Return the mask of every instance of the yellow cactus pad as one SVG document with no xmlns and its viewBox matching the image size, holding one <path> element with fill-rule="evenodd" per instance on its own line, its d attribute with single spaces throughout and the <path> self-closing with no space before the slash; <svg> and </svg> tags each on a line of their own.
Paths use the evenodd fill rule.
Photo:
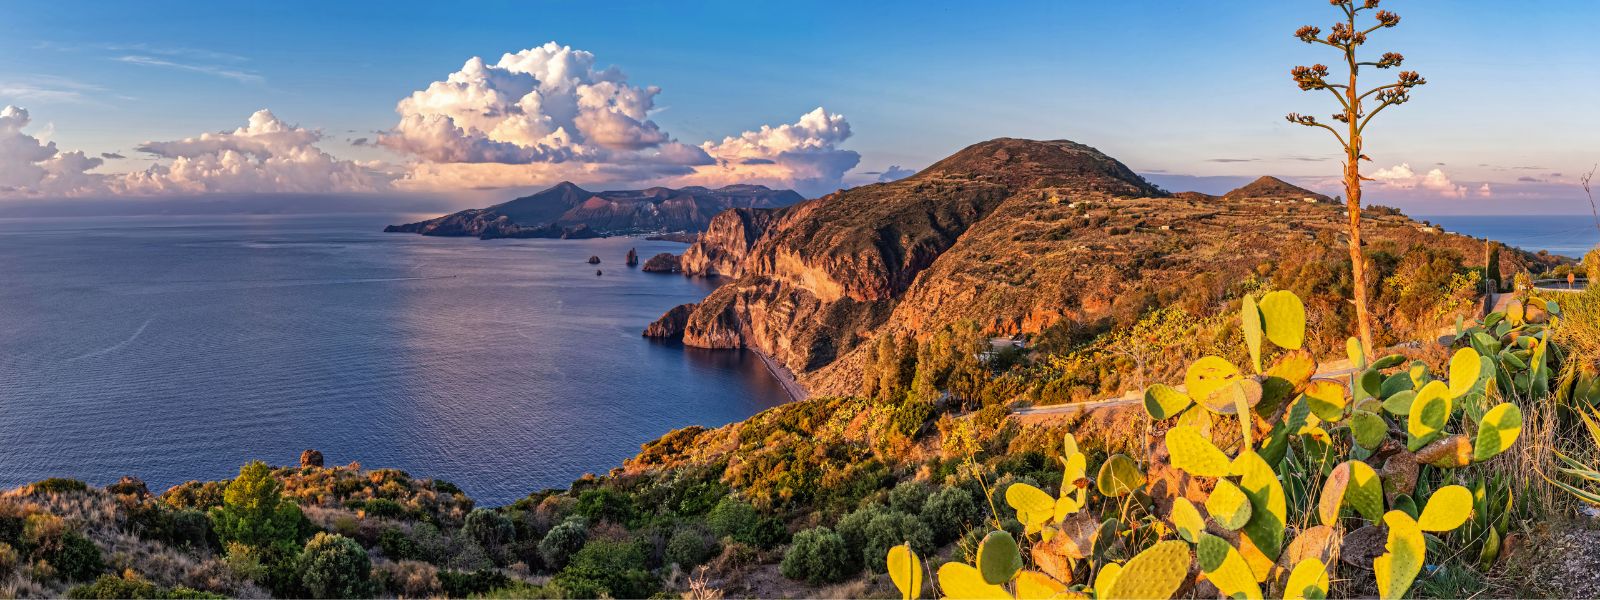
<svg viewBox="0 0 1600 600">
<path fill-rule="evenodd" d="M 1181 587 L 1187 577 L 1192 560 L 1188 543 L 1172 540 L 1157 543 L 1141 552 L 1122 566 L 1120 574 L 1102 596 L 1112 598 L 1162 599 L 1169 598 Z"/>
<path fill-rule="evenodd" d="M 1300 349 L 1303 345 L 1306 326 L 1306 315 L 1303 303 L 1294 293 L 1283 290 L 1267 293 L 1258 304 L 1264 321 L 1266 338 L 1274 344 L 1282 348 L 1291 350 Z"/>
<path fill-rule="evenodd" d="M 1191 397 L 1184 393 L 1164 384 L 1156 383 L 1146 389 L 1144 396 L 1144 405 L 1147 412 L 1153 419 L 1160 420 L 1173 417 L 1193 403 Z"/>
<path fill-rule="evenodd" d="M 1414 452 L 1443 435 L 1453 407 L 1449 387 L 1442 381 L 1433 381 L 1426 385 L 1418 393 L 1409 410 L 1407 425 L 1409 439 L 1407 448 Z"/>
<path fill-rule="evenodd" d="M 1349 399 L 1345 385 L 1336 381 L 1327 379 L 1314 379 L 1306 387 L 1303 394 L 1307 400 L 1311 412 L 1321 419 L 1328 421 L 1336 421 L 1342 418 Z"/>
<path fill-rule="evenodd" d="M 1520 435 L 1523 425 L 1523 416 L 1520 408 L 1510 403 L 1502 403 L 1490 409 L 1482 418 L 1473 451 L 1473 460 L 1481 462 L 1501 453 L 1514 444 Z"/>
<path fill-rule="evenodd" d="M 1067 586 L 1045 574 L 1037 571 L 1024 571 L 1019 573 L 1016 582 L 1016 600 L 1049 600 L 1055 598 L 1068 591 Z"/>
<path fill-rule="evenodd" d="M 1210 477 L 1221 477 L 1229 474 L 1231 463 L 1230 459 L 1208 439 L 1200 434 L 1197 429 L 1187 426 L 1178 426 L 1166 431 L 1165 440 L 1173 466 L 1195 476 Z"/>
<path fill-rule="evenodd" d="M 1295 565 L 1288 578 L 1283 591 L 1283 600 L 1321 600 L 1327 597 L 1329 585 L 1329 579 L 1325 565 L 1319 558 L 1308 558 Z"/>
<path fill-rule="evenodd" d="M 1169 518 L 1180 537 L 1191 543 L 1197 543 L 1200 535 L 1205 529 L 1205 523 L 1198 511 L 1190 501 L 1182 497 L 1174 498 L 1173 506 Z"/>
<path fill-rule="evenodd" d="M 918 557 L 908 545 L 903 544 L 891 548 L 887 555 L 887 570 L 893 582 L 902 595 L 902 600 L 915 600 L 920 597 L 923 579 L 923 571 L 921 563 Z"/>
<path fill-rule="evenodd" d="M 1249 521 L 1252 511 L 1250 499 L 1234 484 L 1225 478 L 1219 480 L 1204 504 L 1215 523 L 1228 530 L 1235 531 L 1241 528 Z"/>
<path fill-rule="evenodd" d="M 1201 539 L 1196 548 L 1196 556 L 1209 581 L 1226 597 L 1248 600 L 1261 600 L 1262 593 L 1256 579 L 1244 559 L 1235 548 L 1223 539 L 1210 534 L 1202 534 Z"/>
<path fill-rule="evenodd" d="M 1144 474 L 1133 459 L 1123 454 L 1117 454 L 1108 458 L 1098 473 L 1096 483 L 1101 495 L 1114 497 L 1128 494 L 1142 486 L 1145 480 Z"/>
<path fill-rule="evenodd" d="M 1417 521 L 1417 525 L 1421 530 L 1438 533 L 1451 531 L 1461 526 L 1470 516 L 1473 510 L 1473 496 L 1470 490 L 1460 485 L 1448 485 L 1436 489 L 1430 496 Z"/>
<path fill-rule="evenodd" d="M 1232 382 L 1241 379 L 1242 375 L 1232 363 L 1220 357 L 1214 356 L 1206 356 L 1192 363 L 1186 371 L 1185 385 L 1190 398 L 1203 399 L 1210 397 L 1215 391 Z"/>
<path fill-rule="evenodd" d="M 1052 519 L 1056 511 L 1056 499 L 1047 493 L 1029 484 L 1018 482 L 1007 487 L 1005 497 L 1008 504 L 1018 512 L 1019 521 L 1028 526 L 1036 526 Z M 1021 518 L 1026 515 L 1026 519 Z"/>
<path fill-rule="evenodd" d="M 1247 294 L 1243 300 L 1241 311 L 1242 330 L 1255 372 L 1260 373 L 1262 369 L 1261 355 L 1264 327 L 1262 315 L 1253 297 Z"/>
<path fill-rule="evenodd" d="M 1000 586 L 987 583 L 977 568 L 963 563 L 951 562 L 943 565 L 937 570 L 938 584 L 947 600 L 988 600 L 1007 599 L 1012 597 L 1009 592 Z"/>
<path fill-rule="evenodd" d="M 1374 572 L 1381 599 L 1388 600 L 1404 597 L 1424 564 L 1427 546 L 1420 527 L 1408 514 L 1399 510 L 1392 510 L 1384 515 L 1384 522 L 1388 529 L 1386 552 L 1374 560 Z"/>
<path fill-rule="evenodd" d="M 1273 469 L 1257 453 L 1248 451 L 1240 454 L 1233 463 L 1233 473 L 1240 476 L 1239 487 L 1251 499 L 1252 513 L 1248 523 L 1241 530 L 1261 551 L 1267 558 L 1275 560 L 1281 549 L 1287 514 L 1286 498 L 1282 485 Z"/>
<path fill-rule="evenodd" d="M 1452 398 L 1459 398 L 1469 392 L 1475 386 L 1479 379 L 1481 366 L 1480 356 L 1477 351 L 1470 347 L 1465 347 L 1457 351 L 1452 357 L 1449 364 L 1449 380 L 1448 389 Z"/>
</svg>

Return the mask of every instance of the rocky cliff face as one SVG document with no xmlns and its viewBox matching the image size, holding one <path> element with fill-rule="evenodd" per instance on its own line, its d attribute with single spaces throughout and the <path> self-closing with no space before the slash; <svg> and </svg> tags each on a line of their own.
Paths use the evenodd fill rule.
<svg viewBox="0 0 1600 600">
<path fill-rule="evenodd" d="M 476 236 L 484 239 L 507 237 L 593 237 L 601 234 L 704 230 L 716 214 L 731 208 L 757 209 L 787 206 L 802 201 L 802 197 L 790 190 L 773 190 L 759 185 L 734 185 L 713 190 L 702 187 L 675 189 L 658 187 L 641 190 L 590 192 L 570 183 L 563 183 L 535 194 L 483 209 L 471 209 L 416 223 L 388 226 L 385 231 L 444 236 Z"/>
<path fill-rule="evenodd" d="M 681 322 L 681 338 L 689 346 L 758 349 L 790 368 L 815 393 L 848 393 L 858 388 L 858 366 L 869 344 L 864 343 L 887 329 L 927 335 L 961 319 L 999 334 L 1036 333 L 1064 319 L 1089 324 L 1193 289 L 1204 297 L 1219 296 L 1232 283 L 1251 277 L 1263 265 L 1317 246 L 1342 253 L 1343 207 L 1316 202 L 1262 202 L 1252 194 L 1222 199 L 1202 195 L 1167 196 L 1124 166 L 1092 148 L 1067 141 L 1000 139 L 973 145 L 910 178 L 870 185 L 771 211 L 733 211 L 719 216 L 684 256 L 685 270 L 696 274 L 719 274 L 731 279 L 674 322 Z M 1400 215 L 1370 215 L 1367 237 L 1374 245 L 1457 247 L 1463 257 L 1481 256 L 1481 241 L 1446 234 L 1430 234 Z M 661 329 L 678 338 L 680 327 Z"/>
<path fill-rule="evenodd" d="M 755 243 L 781 211 L 762 209 L 741 209 L 727 210 L 713 217 L 706 230 L 682 255 L 682 266 L 686 274 L 700 276 L 738 277 L 741 273 L 741 264 Z"/>
</svg>

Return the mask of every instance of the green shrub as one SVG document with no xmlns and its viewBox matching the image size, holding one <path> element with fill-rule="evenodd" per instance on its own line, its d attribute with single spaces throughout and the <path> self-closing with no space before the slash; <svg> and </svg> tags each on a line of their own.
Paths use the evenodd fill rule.
<svg viewBox="0 0 1600 600">
<path fill-rule="evenodd" d="M 225 596 L 195 590 L 181 586 L 169 589 L 163 589 L 147 581 L 121 578 L 110 575 L 102 575 L 92 583 L 73 587 L 67 593 L 67 598 L 92 600 L 143 599 L 221 599 Z"/>
<path fill-rule="evenodd" d="M 980 518 L 981 510 L 971 492 L 964 488 L 956 486 L 942 488 L 930 495 L 924 503 L 920 512 L 922 521 L 930 528 L 935 544 L 942 545 L 955 539 Z"/>
<path fill-rule="evenodd" d="M 886 512 L 884 507 L 873 505 L 854 511 L 846 515 L 836 524 L 834 529 L 845 545 L 846 551 L 844 557 L 847 567 L 847 571 L 852 573 L 859 572 L 863 567 L 862 558 L 864 554 L 863 550 L 866 545 L 867 528 L 873 518 Z"/>
<path fill-rule="evenodd" d="M 378 545 L 384 556 L 396 561 L 421 558 L 417 545 L 406 533 L 403 529 L 396 527 L 391 527 L 384 530 L 379 534 Z"/>
<path fill-rule="evenodd" d="M 59 478 L 53 477 L 33 483 L 28 487 L 32 493 L 62 493 L 81 492 L 87 490 L 87 484 L 82 481 L 66 478 Z"/>
<path fill-rule="evenodd" d="M 917 481 L 907 480 L 896 485 L 889 493 L 889 504 L 891 509 L 911 514 L 917 514 L 922 511 L 925 501 L 929 498 L 930 490 L 926 484 Z"/>
<path fill-rule="evenodd" d="M 304 518 L 296 503 L 281 496 L 282 485 L 264 462 L 256 461 L 241 467 L 239 476 L 226 486 L 221 507 L 213 508 L 210 514 L 216 532 L 223 542 L 235 542 L 254 547 L 273 547 L 290 555 L 298 543 Z"/>
<path fill-rule="evenodd" d="M 340 535 L 321 532 L 307 542 L 298 561 L 298 571 L 301 584 L 311 598 L 342 598 L 367 597 L 372 594 L 371 577 L 371 562 L 361 544 Z"/>
<path fill-rule="evenodd" d="M 782 522 L 775 518 L 761 515 L 753 505 L 727 496 L 707 514 L 706 521 L 713 534 L 722 537 L 729 537 L 739 542 L 765 548 L 770 548 L 783 542 L 786 535 Z"/>
<path fill-rule="evenodd" d="M 885 558 L 889 549 L 903 543 L 909 543 L 912 549 L 920 555 L 930 555 L 936 550 L 931 530 L 916 517 L 899 511 L 889 510 L 873 517 L 866 525 L 862 555 L 865 566 L 874 573 L 884 573 L 886 567 Z"/>
<path fill-rule="evenodd" d="M 634 516 L 633 504 L 631 498 L 612 489 L 602 488 L 587 490 L 579 495 L 576 511 L 594 523 L 605 521 L 621 524 L 628 524 Z"/>
<path fill-rule="evenodd" d="M 818 527 L 797 533 L 779 565 L 782 576 L 796 580 L 803 580 L 813 585 L 841 582 L 855 572 L 850 570 L 852 563 L 848 558 L 850 553 L 840 535 L 825 527 Z"/>
<path fill-rule="evenodd" d="M 586 544 L 572 559 L 569 565 L 555 576 L 552 582 L 563 589 L 568 597 L 598 597 L 605 595 L 616 598 L 646 598 L 652 596 L 660 587 L 659 582 L 646 568 L 647 554 L 639 543 L 628 541 L 594 540 Z"/>
<path fill-rule="evenodd" d="M 568 564 L 572 556 L 582 548 L 587 540 L 587 525 L 581 517 L 574 517 L 566 520 L 552 528 L 539 543 L 538 551 L 545 564 L 552 570 L 560 570 Z"/>
<path fill-rule="evenodd" d="M 707 538 L 703 532 L 693 528 L 680 528 L 673 532 L 666 545 L 663 559 L 666 564 L 676 564 L 685 570 L 699 565 L 710 559 L 718 550 L 716 542 Z"/>
<path fill-rule="evenodd" d="M 90 540 L 75 532 L 68 532 L 62 537 L 60 549 L 48 556 L 47 560 L 65 581 L 83 581 L 94 577 L 106 569 L 99 548 Z"/>
<path fill-rule="evenodd" d="M 199 549 L 214 546 L 215 542 L 210 519 L 205 513 L 199 510 L 187 509 L 174 511 L 170 517 L 170 528 L 168 532 L 167 540 L 176 545 Z"/>
<path fill-rule="evenodd" d="M 363 509 L 368 516 L 399 519 L 404 516 L 406 512 L 405 508 L 396 501 L 384 498 L 375 498 L 365 502 Z"/>
<path fill-rule="evenodd" d="M 438 576 L 441 587 L 449 598 L 463 598 L 477 594 L 481 594 L 505 587 L 512 582 L 507 576 L 497 571 L 489 569 L 468 572 L 458 571 L 439 571 Z"/>
<path fill-rule="evenodd" d="M 496 549 L 515 540 L 515 527 L 509 518 L 493 510 L 478 508 L 468 514 L 462 529 L 462 533 L 486 549 Z"/>
</svg>

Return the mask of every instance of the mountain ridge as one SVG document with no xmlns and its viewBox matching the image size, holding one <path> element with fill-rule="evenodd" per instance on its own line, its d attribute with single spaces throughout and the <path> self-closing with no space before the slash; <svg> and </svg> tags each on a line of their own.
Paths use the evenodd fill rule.
<svg viewBox="0 0 1600 600">
<path fill-rule="evenodd" d="M 968 147 L 906 179 L 849 189 L 781 209 L 729 211 L 718 215 L 683 256 L 686 275 L 719 275 L 729 279 L 701 302 L 669 312 L 651 330 L 696 347 L 757 349 L 792 370 L 813 393 L 852 393 L 871 340 L 892 331 L 923 337 L 952 322 L 973 321 L 990 333 L 1034 335 L 1059 326 L 1091 330 L 1110 319 L 1123 323 L 1153 307 L 1192 298 L 1194 305 L 1214 309 L 1238 292 L 1232 283 L 1259 276 L 1271 264 L 1322 261 L 1313 273 L 1336 269 L 1344 252 L 1344 207 L 1301 194 L 1291 202 L 1261 202 L 1310 192 L 1273 178 L 1229 197 L 1166 193 L 1092 147 L 1064 140 L 1040 141 L 1000 138 Z M 1399 256 L 1418 247 L 1449 249 L 1466 265 L 1482 264 L 1481 241 L 1431 230 L 1401 215 L 1368 213 L 1368 243 Z M 1502 252 L 1502 272 L 1511 272 L 1541 259 L 1525 252 Z M 1332 303 L 1314 309 L 1334 314 L 1348 309 Z"/>
<path fill-rule="evenodd" d="M 790 190 L 774 190 L 764 186 L 741 184 L 714 189 L 698 186 L 676 189 L 658 186 L 637 190 L 616 190 L 592 192 L 570 182 L 564 181 L 544 190 L 485 208 L 464 210 L 424 221 L 386 227 L 384 231 L 443 236 L 475 236 L 483 239 L 517 237 L 581 238 L 620 233 L 652 233 L 703 230 L 717 213 L 733 208 L 775 208 L 800 202 L 804 198 Z"/>
</svg>

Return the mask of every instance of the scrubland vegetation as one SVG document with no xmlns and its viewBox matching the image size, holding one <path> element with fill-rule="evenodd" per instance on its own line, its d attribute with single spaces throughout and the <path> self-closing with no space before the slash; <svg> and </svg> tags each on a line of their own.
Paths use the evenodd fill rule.
<svg viewBox="0 0 1600 600">
<path fill-rule="evenodd" d="M 1450 345 L 1382 356 L 1351 352 L 1360 368 L 1348 375 L 1315 375 L 1316 359 L 1348 349 L 1325 341 L 1349 323 L 1325 319 L 1269 271 L 1198 317 L 1175 305 L 1148 310 L 1128 328 L 1110 328 L 1079 347 L 998 348 L 973 324 L 956 324 L 926 341 L 885 335 L 863 372 L 861 395 L 792 402 L 725 428 L 684 428 L 649 443 L 619 469 L 497 508 L 481 508 L 450 483 L 353 465 L 325 467 L 309 452 L 298 467 L 244 466 L 232 481 L 190 482 L 154 495 L 135 479 L 98 489 L 70 480 L 46 480 L 0 496 L 0 570 L 6 595 L 96 597 L 399 597 L 898 596 L 897 579 L 921 597 L 1175 595 L 1457 597 L 1486 587 L 1498 595 L 1560 594 L 1537 544 L 1560 537 L 1576 506 L 1600 493 L 1585 477 L 1600 456 L 1583 423 L 1600 401 L 1600 292 L 1524 296 L 1510 311 L 1455 325 L 1456 282 L 1475 275 L 1435 256 L 1394 260 L 1393 294 L 1432 299 L 1415 305 L 1431 326 L 1448 320 Z M 1062 363 L 1093 356 L 1110 372 L 1143 364 L 1144 406 L 1028 424 L 1008 417 L 1014 407 L 1049 400 Z M 1164 365 L 1199 353 L 1176 373 Z M 1185 339 L 1181 347 L 1155 348 L 1161 339 Z"/>
</svg>

